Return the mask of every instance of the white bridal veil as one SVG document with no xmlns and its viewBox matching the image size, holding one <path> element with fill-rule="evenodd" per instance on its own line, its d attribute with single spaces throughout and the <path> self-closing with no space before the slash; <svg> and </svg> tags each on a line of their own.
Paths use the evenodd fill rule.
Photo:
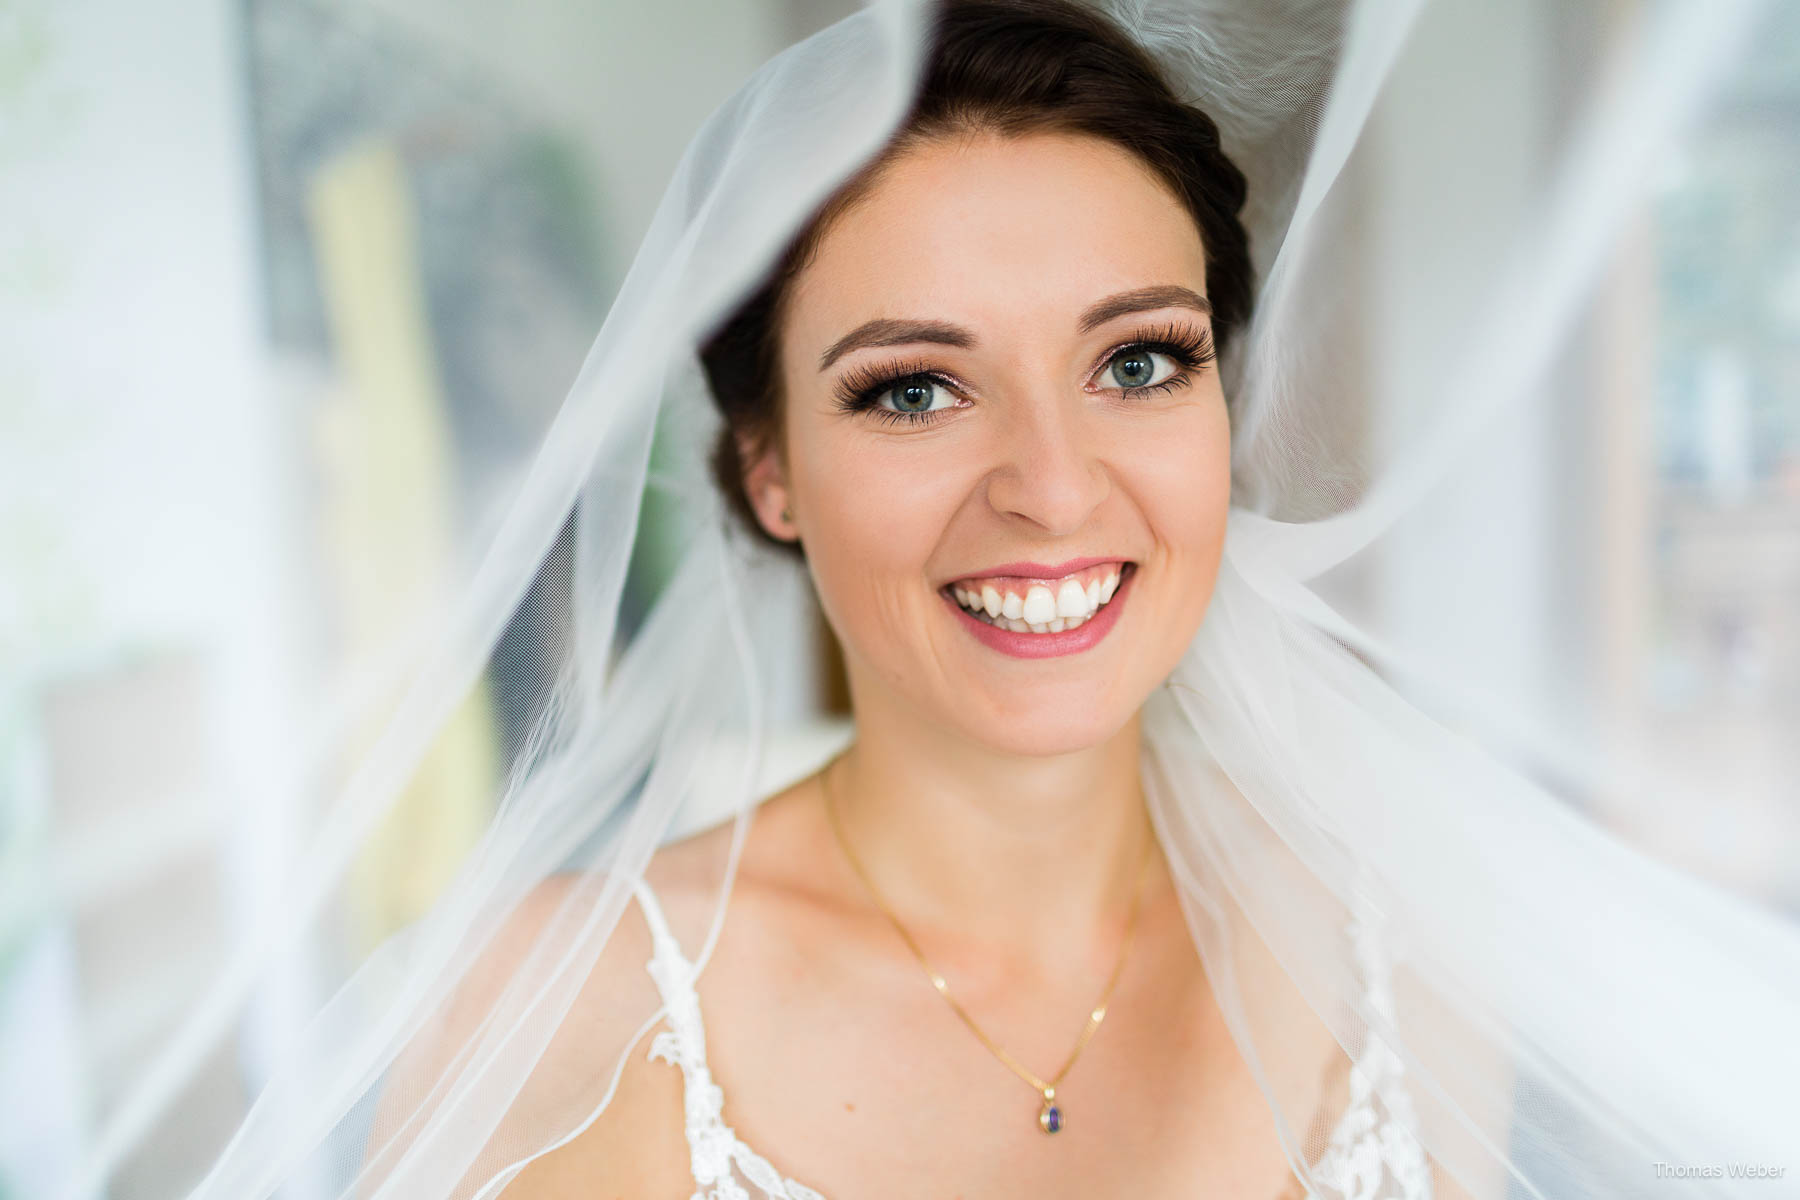
<svg viewBox="0 0 1800 1200">
<path fill-rule="evenodd" d="M 1792 738 L 1732 734 L 1795 712 L 1795 694 L 1687 689 L 1673 709 L 1647 647 L 1680 633 L 1679 617 L 1643 606 L 1659 512 L 1639 482 L 1654 435 L 1704 440 L 1705 433 L 1653 428 L 1659 339 L 1731 339 L 1731 330 L 1659 323 L 1649 277 L 1645 207 L 1744 99 L 1762 54 L 1798 35 L 1787 7 L 1734 0 L 1497 5 L 1481 0 L 1115 0 L 1108 8 L 1154 53 L 1178 92 L 1209 111 L 1251 183 L 1247 219 L 1259 277 L 1256 317 L 1223 366 L 1234 418 L 1235 502 L 1218 588 L 1197 640 L 1146 712 L 1145 784 L 1199 955 L 1298 1173 L 1319 1197 L 1401 1197 L 1413 1156 L 1471 1196 L 1800 1195 L 1800 928 L 1778 911 L 1794 870 L 1715 881 L 1620 837 L 1656 817 L 1698 843 L 1757 804 L 1787 812 L 1796 798 Z M 813 207 L 879 148 L 907 110 L 929 10 L 884 1 L 769 61 L 694 137 L 573 387 L 542 434 L 494 448 L 509 470 L 447 473 L 444 446 L 414 446 L 377 476 L 421 509 L 408 555 L 367 557 L 355 586 L 404 618 L 358 648 L 359 671 L 291 713 L 295 750 L 236 801 L 240 824 L 316 810 L 280 830 L 298 858 L 243 921 L 233 953 L 106 1114 L 73 1195 L 100 1196 L 146 1141 L 180 1131 L 183 1088 L 222 1052 L 235 1054 L 260 1094 L 193 1194 L 207 1199 L 495 1196 L 526 1162 L 603 1121 L 627 1054 L 644 1054 L 660 1002 L 620 918 L 660 844 L 725 820 L 737 834 L 712 865 L 713 926 L 677 931 L 685 946 L 710 946 L 757 799 L 821 761 L 842 735 L 812 709 L 815 623 L 805 571 L 734 531 L 704 469 L 716 425 L 695 346 L 757 279 Z M 405 830 L 459 820 L 473 845 L 445 879 L 421 878 L 425 914 L 345 967 L 344 897 L 367 870 L 405 870 Z M 1339 1098 L 1363 1126 L 1315 1119 L 1319 1073 L 1296 1030 L 1324 1025 L 1352 1064 Z M 1793 298 L 1800 274 L 1792 189 L 1752 234 Z M 471 735 L 504 709 L 526 733 L 504 747 Z M 427 811 L 440 823 L 393 824 L 396 811 Z"/>
</svg>

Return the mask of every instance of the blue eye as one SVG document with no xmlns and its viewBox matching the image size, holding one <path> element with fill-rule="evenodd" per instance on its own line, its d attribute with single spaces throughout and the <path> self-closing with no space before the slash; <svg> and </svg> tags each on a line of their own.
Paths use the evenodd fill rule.
<svg viewBox="0 0 1800 1200">
<path fill-rule="evenodd" d="M 1177 364 L 1167 355 L 1155 352 L 1144 346 L 1134 346 L 1121 351 L 1109 361 L 1103 375 L 1110 375 L 1119 388 L 1133 390 L 1156 386 L 1169 380 L 1177 372 Z"/>
<path fill-rule="evenodd" d="M 890 411 L 905 414 L 923 413 L 954 406 L 954 400 L 943 386 L 928 376 L 911 376 L 894 381 L 878 398 L 879 406 Z"/>
<path fill-rule="evenodd" d="M 845 412 L 865 413 L 888 423 L 928 424 L 940 419 L 950 410 L 966 406 L 956 381 L 940 373 L 928 364 L 916 361 L 894 364 L 880 364 L 853 370 L 837 385 L 835 396 L 838 407 Z"/>
</svg>

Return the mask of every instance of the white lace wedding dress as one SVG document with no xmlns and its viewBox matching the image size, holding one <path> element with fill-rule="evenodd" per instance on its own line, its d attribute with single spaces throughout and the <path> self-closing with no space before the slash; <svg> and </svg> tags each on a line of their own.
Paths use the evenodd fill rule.
<svg viewBox="0 0 1800 1200">
<path fill-rule="evenodd" d="M 821 1193 L 779 1173 L 766 1158 L 744 1143 L 722 1117 L 723 1095 L 707 1065 L 705 1031 L 695 984 L 697 971 L 678 945 L 651 888 L 640 880 L 634 892 L 653 935 L 653 956 L 647 967 L 664 1001 L 667 1028 L 655 1035 L 648 1057 L 673 1063 L 683 1073 L 686 1133 L 697 1200 L 825 1200 Z M 1373 1034 L 1350 1071 L 1350 1100 L 1328 1139 L 1327 1151 L 1311 1167 L 1317 1185 L 1306 1192 L 1317 1200 L 1432 1200 L 1431 1174 L 1422 1149 L 1408 1128 L 1414 1119 L 1400 1060 Z M 1369 1004 L 1391 1020 L 1394 1008 L 1383 949 L 1371 926 L 1353 923 L 1352 928 Z"/>
</svg>

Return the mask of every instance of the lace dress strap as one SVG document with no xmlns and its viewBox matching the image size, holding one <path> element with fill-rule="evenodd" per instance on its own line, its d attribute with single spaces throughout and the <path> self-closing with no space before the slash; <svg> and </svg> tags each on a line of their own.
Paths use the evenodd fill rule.
<svg viewBox="0 0 1800 1200">
<path fill-rule="evenodd" d="M 1323 1192 L 1308 1193 L 1318 1200 L 1432 1200 L 1434 1192 L 1429 1163 L 1416 1132 L 1418 1123 L 1402 1062 L 1374 1028 L 1369 1028 L 1350 1069 L 1350 1103 L 1331 1133 L 1325 1153 L 1311 1169 Z M 1371 914 L 1358 911 L 1345 925 L 1364 985 L 1365 1005 L 1391 1026 L 1396 1021 L 1391 979 L 1392 965 L 1381 922 Z"/>
<path fill-rule="evenodd" d="M 722 1091 L 713 1080 L 706 1059 L 705 1033 L 695 984 L 697 972 L 670 931 L 664 912 L 647 882 L 640 880 L 633 891 L 652 934 L 653 954 L 647 968 L 663 1000 L 668 1027 L 654 1038 L 647 1058 L 673 1063 L 683 1075 L 685 1123 L 691 1169 L 696 1185 L 692 1200 L 753 1200 L 745 1184 L 755 1187 L 763 1200 L 825 1200 L 819 1193 L 781 1175 L 768 1161 L 745 1145 L 722 1117 Z"/>
</svg>

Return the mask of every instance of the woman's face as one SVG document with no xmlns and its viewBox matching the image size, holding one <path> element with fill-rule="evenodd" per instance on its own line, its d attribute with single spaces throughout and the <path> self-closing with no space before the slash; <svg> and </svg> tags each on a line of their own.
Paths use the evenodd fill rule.
<svg viewBox="0 0 1800 1200">
<path fill-rule="evenodd" d="M 930 142 L 892 161 L 868 195 L 835 220 L 790 294 L 781 340 L 784 445 L 751 468 L 748 489 L 764 525 L 779 536 L 800 536 L 825 613 L 842 642 L 860 715 L 907 713 L 1008 753 L 1053 754 L 1095 745 L 1119 731 L 1174 667 L 1202 620 L 1220 561 L 1230 487 L 1227 406 L 1211 358 L 1203 250 L 1193 219 L 1162 183 L 1129 152 L 1097 139 L 1059 133 Z"/>
</svg>

